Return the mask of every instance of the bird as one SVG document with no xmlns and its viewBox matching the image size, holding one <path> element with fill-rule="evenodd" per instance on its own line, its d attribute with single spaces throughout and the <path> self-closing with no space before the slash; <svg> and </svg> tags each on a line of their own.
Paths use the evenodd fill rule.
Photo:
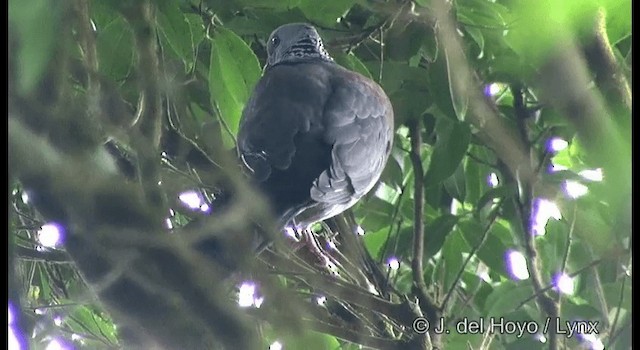
<svg viewBox="0 0 640 350">
<path fill-rule="evenodd" d="M 280 26 L 271 33 L 266 44 L 267 58 L 264 70 L 242 112 L 237 135 L 237 152 L 253 183 L 266 197 L 271 206 L 280 226 L 291 225 L 298 229 L 307 229 L 313 224 L 333 217 L 350 208 L 376 185 L 386 164 L 392 147 L 394 135 L 394 115 L 391 103 L 381 86 L 369 78 L 338 65 L 326 50 L 317 29 L 307 23 L 293 23 Z"/>
</svg>

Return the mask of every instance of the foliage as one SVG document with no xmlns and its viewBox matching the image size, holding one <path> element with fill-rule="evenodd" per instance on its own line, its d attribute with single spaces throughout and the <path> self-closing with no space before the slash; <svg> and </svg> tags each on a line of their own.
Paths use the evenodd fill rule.
<svg viewBox="0 0 640 350">
<path fill-rule="evenodd" d="M 560 1 L 464 0 L 376 1 L 372 0 L 88 1 L 9 1 L 9 305 L 18 341 L 40 349 L 55 340 L 80 349 L 126 348 L 127 331 L 148 332 L 144 343 L 170 348 L 187 339 L 204 339 L 193 349 L 235 344 L 265 348 L 277 341 L 286 349 L 356 349 L 358 344 L 381 349 L 428 348 L 519 349 L 558 348 L 630 349 L 631 323 L 630 105 L 631 5 L 629 0 Z M 229 157 L 240 115 L 266 60 L 265 40 L 277 25 L 307 21 L 317 26 L 335 62 L 378 81 L 392 100 L 396 119 L 396 143 L 379 185 L 347 214 L 320 226 L 300 242 L 280 241 L 255 258 L 246 238 L 251 223 L 269 223 L 268 213 Z M 191 248 L 209 236 L 223 235 L 237 254 L 233 262 L 205 259 Z M 533 327 L 534 333 L 461 332 L 459 327 L 492 317 Z M 245 279 L 258 281 L 265 305 L 238 309 L 230 285 Z M 53 221 L 63 225 L 66 245 L 44 249 L 38 235 L 42 226 Z M 178 195 L 192 189 L 213 209 L 211 217 L 185 207 Z M 598 334 L 572 336 L 553 331 L 579 321 L 597 322 Z M 433 324 L 442 316 L 450 333 L 419 333 L 411 320 L 424 316 Z M 217 216 L 220 186 L 231 186 L 238 195 L 223 216 Z M 552 149 L 553 139 L 567 140 L 566 149 Z M 223 270 L 234 265 L 241 272 L 228 279 Z M 204 226 L 193 229 L 186 223 L 204 219 Z M 358 225 L 365 234 L 352 235 Z M 324 246 L 337 243 L 335 251 Z"/>
</svg>

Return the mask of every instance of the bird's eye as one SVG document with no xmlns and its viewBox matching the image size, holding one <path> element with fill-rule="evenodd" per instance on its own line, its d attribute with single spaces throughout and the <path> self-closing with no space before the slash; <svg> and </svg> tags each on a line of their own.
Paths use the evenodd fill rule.
<svg viewBox="0 0 640 350">
<path fill-rule="evenodd" d="M 280 42 L 280 40 L 278 36 L 273 36 L 271 39 L 271 44 L 274 48 L 277 47 Z"/>
</svg>

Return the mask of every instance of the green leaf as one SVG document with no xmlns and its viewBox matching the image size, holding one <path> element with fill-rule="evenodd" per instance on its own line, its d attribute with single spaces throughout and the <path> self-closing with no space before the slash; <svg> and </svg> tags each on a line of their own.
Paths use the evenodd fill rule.
<svg viewBox="0 0 640 350">
<path fill-rule="evenodd" d="M 243 5 L 250 7 L 262 8 L 271 10 L 280 11 L 290 9 L 299 5 L 303 0 L 239 0 L 238 2 Z"/>
<path fill-rule="evenodd" d="M 460 93 L 461 88 L 456 88 L 455 83 L 457 80 L 453 77 L 456 75 L 455 68 L 457 67 L 452 67 L 449 56 L 445 48 L 444 52 L 446 60 L 447 77 L 449 84 L 449 92 L 452 103 L 453 108 L 456 116 L 459 121 L 464 121 L 466 118 L 466 114 L 468 110 L 469 101 L 467 95 Z"/>
<path fill-rule="evenodd" d="M 497 237 L 494 230 L 491 229 L 487 234 L 484 242 L 477 251 L 476 254 L 481 261 L 490 268 L 492 272 L 500 274 L 505 277 L 509 276 L 505 265 L 504 258 L 505 254 L 508 249 L 501 239 Z M 461 230 L 466 241 L 471 247 L 475 247 L 480 244 L 485 230 L 485 225 L 480 224 L 477 220 L 464 220 L 458 223 L 459 230 Z"/>
<path fill-rule="evenodd" d="M 359 73 L 368 78 L 374 80 L 371 74 L 367 68 L 359 58 L 352 53 L 346 54 L 340 53 L 333 56 L 335 62 L 344 67 L 348 69 Z"/>
<path fill-rule="evenodd" d="M 469 203 L 476 203 L 481 195 L 482 188 L 485 186 L 486 182 L 484 175 L 484 173 L 481 169 L 481 165 L 477 162 L 467 157 L 464 163 L 464 171 L 466 182 L 466 186 L 465 184 L 467 195 L 465 201 Z"/>
<path fill-rule="evenodd" d="M 285 338 L 282 342 L 284 348 L 289 349 L 321 350 L 332 350 L 340 348 L 340 344 L 335 337 L 317 332 L 308 331 L 303 334 L 293 334 Z"/>
<path fill-rule="evenodd" d="M 386 184 L 395 189 L 400 188 L 402 185 L 404 178 L 401 166 L 398 163 L 394 157 L 390 157 L 386 166 L 380 178 L 380 181 Z M 386 200 L 392 199 L 391 197 L 387 197 Z"/>
<path fill-rule="evenodd" d="M 631 18 L 632 12 L 630 0 L 616 0 L 614 1 L 604 1 L 606 10 L 606 29 L 611 45 L 614 45 L 618 43 L 631 35 Z"/>
<path fill-rule="evenodd" d="M 484 341 L 483 335 L 479 333 L 463 332 L 458 332 L 454 327 L 445 339 L 446 343 L 446 348 L 451 349 L 481 349 L 483 345 Z"/>
<path fill-rule="evenodd" d="M 433 186 L 441 182 L 453 174 L 458 167 L 464 156 L 469 145 L 471 134 L 468 124 L 464 123 L 456 122 L 443 118 L 438 118 L 436 125 L 436 131 L 438 138 L 434 147 L 429 166 L 425 176 L 425 182 L 426 186 Z"/>
<path fill-rule="evenodd" d="M 30 92 L 41 79 L 53 55 L 56 42 L 56 36 L 60 34 L 57 29 L 60 18 L 60 3 L 43 0 L 27 0 L 23 1 L 11 0 L 8 9 L 11 28 L 17 36 L 20 43 L 18 47 L 18 89 L 23 94 Z"/>
<path fill-rule="evenodd" d="M 434 62 L 429 67 L 428 72 L 429 90 L 433 98 L 439 112 L 433 114 L 439 114 L 451 119 L 456 120 L 458 119 L 456 115 L 451 97 L 451 90 L 449 77 L 448 75 L 447 60 L 443 49 L 437 50 L 437 56 Z"/>
<path fill-rule="evenodd" d="M 465 24 L 487 27 L 498 30 L 507 29 L 507 26 L 511 21 L 509 12 L 506 7 L 496 2 L 484 0 L 460 0 L 456 2 L 457 15 L 459 20 Z"/>
<path fill-rule="evenodd" d="M 504 316 L 515 310 L 523 302 L 532 296 L 533 291 L 529 284 L 518 283 L 518 285 L 512 281 L 506 281 L 499 284 L 487 298 L 484 309 L 484 315 L 486 318 L 491 317 L 499 317 Z M 535 298 L 531 298 L 527 303 L 535 303 Z"/>
<path fill-rule="evenodd" d="M 406 121 L 410 119 L 418 118 L 428 109 L 432 102 L 428 90 L 420 88 L 411 82 L 406 82 L 401 88 L 389 96 L 394 110 L 395 124 L 405 124 Z"/>
<path fill-rule="evenodd" d="M 621 307 L 622 309 L 631 310 L 632 294 L 630 281 L 625 282 L 624 289 L 620 280 L 619 282 L 611 283 L 605 283 L 601 286 L 605 300 L 609 305 L 618 307 L 618 303 L 622 302 Z M 589 288 L 586 290 L 584 295 L 587 301 L 592 305 L 599 305 L 599 300 L 598 289 L 594 286 L 593 288 Z M 620 300 L 621 292 L 622 290 L 622 300 Z"/>
<path fill-rule="evenodd" d="M 518 18 L 518 25 L 509 30 L 505 38 L 510 47 L 522 58 L 534 66 L 541 65 L 559 44 L 562 49 L 562 43 L 567 37 L 571 37 L 577 33 L 591 31 L 593 21 L 600 6 L 599 0 L 566 0 L 562 1 L 548 0 L 526 1 L 519 2 L 513 8 L 514 18 Z"/>
<path fill-rule="evenodd" d="M 424 257 L 427 259 L 436 254 L 442 247 L 446 238 L 453 230 L 459 219 L 459 217 L 449 214 L 443 214 L 435 219 L 434 221 L 426 225 L 425 229 L 424 246 Z"/>
<path fill-rule="evenodd" d="M 473 293 L 473 302 L 477 309 L 480 310 L 484 307 L 484 304 L 488 296 L 492 293 L 493 289 L 490 284 L 481 278 L 476 271 L 470 272 L 468 268 L 462 275 L 462 280 L 466 285 L 465 291 Z"/>
<path fill-rule="evenodd" d="M 204 26 L 202 18 L 196 14 L 184 14 L 185 18 L 189 26 L 190 31 L 191 35 L 191 39 L 193 47 L 196 48 L 204 39 L 206 34 L 206 30 Z"/>
<path fill-rule="evenodd" d="M 477 45 L 478 45 L 479 51 L 477 58 L 482 58 L 484 55 L 484 51 L 485 41 L 484 36 L 481 30 L 477 28 L 471 27 L 466 27 L 465 29 L 470 36 Z"/>
<path fill-rule="evenodd" d="M 256 56 L 247 44 L 237 35 L 225 28 L 219 27 L 213 33 L 209 73 L 209 84 L 211 103 L 218 106 L 223 122 L 227 125 L 234 137 L 237 133 L 242 111 L 253 89 L 261 74 L 260 65 Z M 227 147 L 235 146 L 233 141 L 225 132 L 223 140 Z"/>
<path fill-rule="evenodd" d="M 38 267 L 39 272 L 40 276 L 40 284 L 39 284 L 41 288 L 41 297 L 47 299 L 51 297 L 52 293 L 50 282 L 51 280 L 46 271 L 46 269 L 44 266 L 39 264 Z"/>
<path fill-rule="evenodd" d="M 113 20 L 103 26 L 97 28 L 97 49 L 101 72 L 115 80 L 120 80 L 126 76 L 132 68 L 134 55 L 133 48 L 133 39 L 132 34 L 128 25 L 122 17 L 115 17 Z"/>
<path fill-rule="evenodd" d="M 516 194 L 516 189 L 514 185 L 509 185 L 505 186 L 499 186 L 491 189 L 484 193 L 478 201 L 476 205 L 476 210 L 481 210 L 487 205 L 491 203 L 493 199 L 500 198 L 508 198 Z"/>
<path fill-rule="evenodd" d="M 388 227 L 395 208 L 393 205 L 386 201 L 376 197 L 372 197 L 365 205 L 359 207 L 358 214 L 362 215 L 366 221 L 361 224 L 368 230 L 377 231 L 386 227 Z"/>
<path fill-rule="evenodd" d="M 444 187 L 451 197 L 455 198 L 457 200 L 461 203 L 464 203 L 466 196 L 466 189 L 465 176 L 464 169 L 462 161 L 453 174 L 446 179 L 443 183 Z"/>
<path fill-rule="evenodd" d="M 385 227 L 375 232 L 368 232 L 362 237 L 365 244 L 365 246 L 374 258 L 380 258 L 380 255 L 385 252 L 382 251 L 389 236 L 389 228 Z M 363 222 L 363 227 L 367 227 L 365 222 Z"/>
<path fill-rule="evenodd" d="M 117 343 L 115 335 L 116 333 L 115 327 L 111 321 L 105 318 L 98 312 L 93 310 L 87 306 L 81 305 L 81 306 L 74 308 L 66 320 L 66 324 L 73 330 L 79 333 L 88 333 L 99 338 L 103 338 L 107 341 L 114 344 Z"/>
<path fill-rule="evenodd" d="M 182 12 L 176 0 L 164 0 L 158 2 L 158 10 L 159 30 L 164 35 L 173 51 L 183 60 L 188 67 L 194 62 L 194 43 L 190 25 L 185 16 Z"/>
<path fill-rule="evenodd" d="M 442 247 L 442 261 L 444 262 L 445 274 L 443 283 L 443 287 L 448 291 L 451 285 L 455 282 L 455 278 L 462 267 L 463 261 L 463 253 L 470 249 L 462 237 L 460 230 L 456 230 L 447 237 L 446 241 Z"/>
<path fill-rule="evenodd" d="M 404 24 L 400 24 L 392 27 L 384 36 L 385 41 L 384 50 L 384 59 L 387 60 L 406 62 L 413 57 L 421 57 L 419 53 L 423 45 L 427 41 L 427 37 L 433 38 L 433 34 L 425 24 L 414 21 Z M 409 64 L 412 66 L 418 66 L 415 64 Z"/>
<path fill-rule="evenodd" d="M 437 37 L 434 33 L 430 35 L 426 35 L 419 51 L 422 57 L 426 59 L 431 64 L 435 62 L 438 56 L 440 50 L 439 49 Z"/>
<path fill-rule="evenodd" d="M 337 25 L 337 20 L 341 17 L 346 14 L 349 9 L 354 5 L 355 1 L 353 0 L 325 0 L 321 1 L 311 0 L 301 0 L 299 7 L 306 17 L 314 23 L 329 27 L 333 27 Z"/>
<path fill-rule="evenodd" d="M 381 65 L 379 61 L 364 61 L 364 63 L 372 74 L 377 77 L 382 67 L 382 80 L 380 84 L 389 96 L 410 82 L 412 87 L 422 90 L 429 90 L 429 84 L 427 74 L 428 71 L 423 68 L 417 67 L 410 67 L 403 63 L 390 61 L 386 61 Z"/>
</svg>

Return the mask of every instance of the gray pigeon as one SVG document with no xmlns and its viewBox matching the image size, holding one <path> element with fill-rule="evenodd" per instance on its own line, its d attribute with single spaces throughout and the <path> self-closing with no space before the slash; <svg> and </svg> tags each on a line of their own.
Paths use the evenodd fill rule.
<svg viewBox="0 0 640 350">
<path fill-rule="evenodd" d="M 392 105 L 380 86 L 370 79 L 337 65 L 324 48 L 321 38 L 315 28 L 308 24 L 296 23 L 281 26 L 270 35 L 267 47 L 268 57 L 265 70 L 243 112 L 238 133 L 238 151 L 244 163 L 253 175 L 253 179 L 269 200 L 282 225 L 291 224 L 303 229 L 316 222 L 330 218 L 350 208 L 376 184 L 387 161 L 393 141 L 394 127 Z"/>
</svg>

